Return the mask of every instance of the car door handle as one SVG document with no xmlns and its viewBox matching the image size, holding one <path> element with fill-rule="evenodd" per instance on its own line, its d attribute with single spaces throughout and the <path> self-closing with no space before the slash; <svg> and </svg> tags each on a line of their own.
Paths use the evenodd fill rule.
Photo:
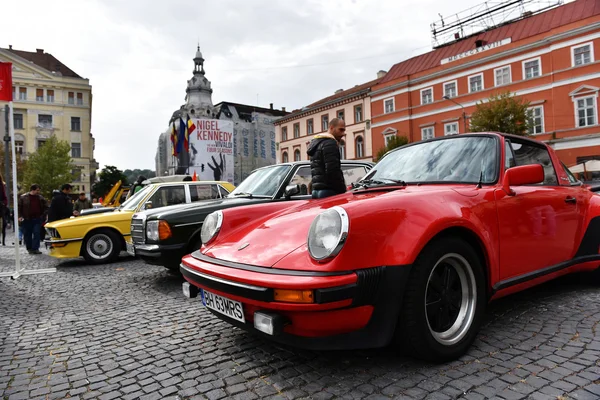
<svg viewBox="0 0 600 400">
<path fill-rule="evenodd" d="M 569 196 L 568 196 L 565 198 L 565 202 L 568 203 L 576 204 L 577 201 L 575 197 Z"/>
</svg>

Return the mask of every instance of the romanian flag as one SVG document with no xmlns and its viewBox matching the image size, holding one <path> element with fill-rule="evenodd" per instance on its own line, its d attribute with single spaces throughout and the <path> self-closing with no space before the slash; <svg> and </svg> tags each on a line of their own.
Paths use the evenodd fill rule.
<svg viewBox="0 0 600 400">
<path fill-rule="evenodd" d="M 188 152 L 189 150 L 189 136 L 192 134 L 196 127 L 195 126 L 192 119 L 191 120 L 188 114 L 187 119 L 187 127 L 186 134 L 184 142 L 184 147 Z"/>
<path fill-rule="evenodd" d="M 174 121 L 171 125 L 171 133 L 170 137 L 172 145 L 172 155 L 177 157 L 178 153 L 177 149 L 178 145 L 178 137 Z"/>
<path fill-rule="evenodd" d="M 184 143 L 186 139 L 187 135 L 187 126 L 186 124 L 180 116 L 179 121 L 179 132 L 177 136 L 177 153 L 181 153 L 183 151 L 184 147 Z"/>
</svg>

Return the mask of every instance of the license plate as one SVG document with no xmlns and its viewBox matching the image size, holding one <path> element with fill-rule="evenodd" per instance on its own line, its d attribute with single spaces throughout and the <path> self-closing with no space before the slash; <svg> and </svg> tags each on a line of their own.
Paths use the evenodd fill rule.
<svg viewBox="0 0 600 400">
<path fill-rule="evenodd" d="M 201 298 L 203 305 L 219 313 L 241 322 L 245 322 L 242 304 L 241 302 L 235 301 L 212 293 L 202 289 L 200 289 Z"/>
<path fill-rule="evenodd" d="M 133 244 L 128 242 L 126 242 L 126 249 L 127 253 L 133 256 L 135 256 L 135 249 Z"/>
</svg>

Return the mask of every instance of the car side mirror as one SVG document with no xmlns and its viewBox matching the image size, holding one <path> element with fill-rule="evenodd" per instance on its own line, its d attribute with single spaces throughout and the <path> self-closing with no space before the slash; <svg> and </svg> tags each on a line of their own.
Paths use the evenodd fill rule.
<svg viewBox="0 0 600 400">
<path fill-rule="evenodd" d="M 151 209 L 152 207 L 152 201 L 147 201 L 144 205 L 144 210 Z"/>
<path fill-rule="evenodd" d="M 285 188 L 284 195 L 286 199 L 288 199 L 292 196 L 294 196 L 300 194 L 300 185 L 296 184 L 294 185 L 289 185 Z"/>
<path fill-rule="evenodd" d="M 544 181 L 544 172 L 543 167 L 539 164 L 531 164 L 533 165 L 528 165 L 513 167 L 505 171 L 502 187 L 505 192 L 512 196 L 516 193 L 509 187 L 514 186 L 528 185 L 540 183 Z"/>
</svg>

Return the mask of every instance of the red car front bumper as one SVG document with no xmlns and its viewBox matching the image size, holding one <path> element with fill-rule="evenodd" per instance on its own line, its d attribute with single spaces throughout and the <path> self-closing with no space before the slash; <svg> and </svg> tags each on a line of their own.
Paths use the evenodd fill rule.
<svg viewBox="0 0 600 400">
<path fill-rule="evenodd" d="M 258 333 L 276 341 L 304 348 L 321 349 L 371 348 L 385 346 L 391 341 L 396 325 L 404 288 L 411 266 L 390 266 L 339 272 L 313 272 L 276 269 L 239 264 L 215 259 L 196 252 L 183 258 L 180 270 L 187 281 L 193 286 L 232 300 L 242 302 L 245 322 L 237 321 L 227 316 L 209 309 L 218 317 L 240 328 Z M 277 289 L 300 290 L 313 290 L 315 302 L 307 304 L 282 302 L 274 300 L 274 293 Z M 275 335 L 267 335 L 254 328 L 254 317 L 256 312 L 266 312 L 277 317 L 283 324 Z"/>
</svg>

